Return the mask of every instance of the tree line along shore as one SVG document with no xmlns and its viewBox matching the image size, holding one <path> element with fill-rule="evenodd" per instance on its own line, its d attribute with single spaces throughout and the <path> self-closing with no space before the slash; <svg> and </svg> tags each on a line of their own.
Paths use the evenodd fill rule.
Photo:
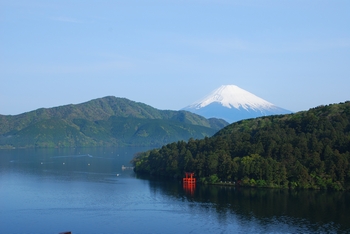
<svg viewBox="0 0 350 234">
<path fill-rule="evenodd" d="M 178 141 L 150 151 L 139 153 L 132 161 L 136 173 L 148 174 L 169 177 L 182 177 L 186 171 L 194 172 L 198 182 L 205 183 L 241 184 L 240 186 L 304 189 L 350 190 L 350 102 L 317 107 L 306 111 L 285 115 L 278 115 L 240 121 L 227 126 L 211 137 L 206 137 L 201 140 Z"/>
</svg>

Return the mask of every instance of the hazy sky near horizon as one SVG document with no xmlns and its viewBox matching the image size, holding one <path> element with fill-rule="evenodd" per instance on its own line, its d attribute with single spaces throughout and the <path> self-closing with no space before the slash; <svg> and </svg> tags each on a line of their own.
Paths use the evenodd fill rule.
<svg viewBox="0 0 350 234">
<path fill-rule="evenodd" d="M 8 1 L 0 0 L 0 114 L 13 115 L 37 109 L 85 102 L 93 99 L 111 95 L 145 103 L 159 109 L 178 110 L 202 98 L 221 85 L 236 85 L 280 107 L 294 111 L 306 110 L 319 105 L 343 102 L 350 99 L 350 1 L 298 0 L 246 0 L 242 1 L 228 0 L 113 0 L 107 1 L 75 0 L 14 0 Z"/>
</svg>

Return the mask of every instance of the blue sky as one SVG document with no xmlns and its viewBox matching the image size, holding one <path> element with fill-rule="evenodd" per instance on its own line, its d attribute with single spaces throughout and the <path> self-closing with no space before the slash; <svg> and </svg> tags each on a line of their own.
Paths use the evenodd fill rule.
<svg viewBox="0 0 350 234">
<path fill-rule="evenodd" d="M 114 1 L 66 0 L 16 0 L 6 1 L 0 0 L 0 114 L 17 114 L 43 107 L 51 107 L 68 104 L 75 104 L 110 95 L 145 103 L 159 109 L 178 110 L 202 98 L 221 85 L 234 84 L 266 100 L 291 111 L 305 110 L 319 105 L 343 102 L 350 99 L 350 1 L 294 0 L 237 1 L 233 0 L 145 0 L 141 1 L 129 0 Z"/>
</svg>

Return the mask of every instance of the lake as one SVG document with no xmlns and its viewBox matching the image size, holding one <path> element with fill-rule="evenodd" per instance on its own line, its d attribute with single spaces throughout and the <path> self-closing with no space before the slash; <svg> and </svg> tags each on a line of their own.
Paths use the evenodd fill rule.
<svg viewBox="0 0 350 234">
<path fill-rule="evenodd" d="M 350 233 L 350 194 L 346 192 L 306 191 L 297 191 L 266 189 L 239 189 L 227 186 L 211 186 L 199 185 L 185 189 L 180 181 L 154 178 L 147 178 L 136 176 L 130 166 L 130 161 L 135 153 L 147 150 L 147 148 L 82 148 L 80 149 L 64 149 L 0 150 L 0 233 L 58 233 L 70 230 L 73 234 L 86 233 Z"/>
</svg>

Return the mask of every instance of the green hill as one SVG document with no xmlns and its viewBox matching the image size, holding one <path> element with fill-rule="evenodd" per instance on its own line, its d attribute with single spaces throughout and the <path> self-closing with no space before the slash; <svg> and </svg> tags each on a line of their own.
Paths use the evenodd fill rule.
<svg viewBox="0 0 350 234">
<path fill-rule="evenodd" d="M 186 143 L 181 141 L 163 146 L 162 148 L 142 153 L 133 160 L 136 172 L 169 176 L 182 176 L 185 171 L 192 171 L 200 181 L 207 183 L 237 183 L 243 186 L 264 187 L 330 189 L 339 190 L 350 189 L 350 102 L 321 106 L 305 111 L 287 115 L 272 116 L 246 120 L 234 123 L 217 132 L 214 136 L 200 140 L 190 140 Z"/>
<path fill-rule="evenodd" d="M 43 108 L 18 115 L 0 115 L 0 148 L 27 147 L 68 147 L 101 146 L 123 146 L 128 145 L 141 146 L 160 146 L 174 141 L 183 140 L 187 140 L 192 137 L 198 139 L 210 136 L 229 123 L 218 119 L 209 119 L 184 111 L 159 110 L 145 104 L 136 102 L 123 98 L 109 97 L 97 99 L 85 103 L 74 105 L 68 105 L 51 108 Z"/>
</svg>

